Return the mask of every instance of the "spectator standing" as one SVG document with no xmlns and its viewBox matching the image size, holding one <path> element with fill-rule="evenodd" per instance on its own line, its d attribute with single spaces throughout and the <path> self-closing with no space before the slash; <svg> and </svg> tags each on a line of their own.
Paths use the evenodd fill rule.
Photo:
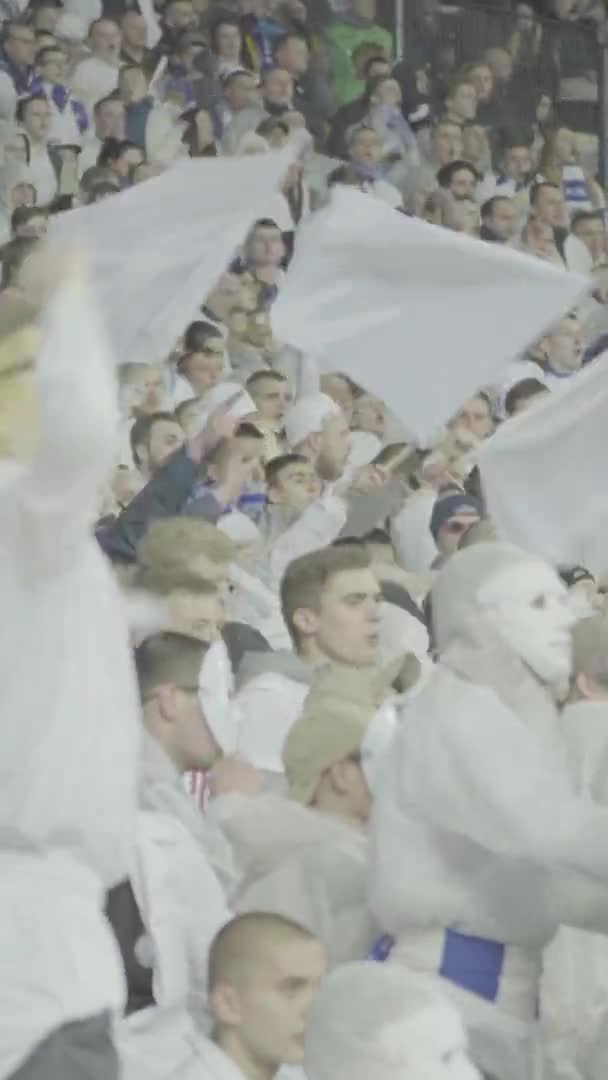
<svg viewBox="0 0 608 1080">
<path fill-rule="evenodd" d="M 8 121 L 14 118 L 18 98 L 28 95 L 31 91 L 34 75 L 34 65 L 36 49 L 36 41 L 34 31 L 26 22 L 13 21 L 6 24 L 3 35 L 2 54 L 0 60 L 0 116 Z"/>
<path fill-rule="evenodd" d="M 75 97 L 67 84 L 67 75 L 68 55 L 58 47 L 46 47 L 36 55 L 35 78 L 32 84 L 33 93 L 46 98 L 50 108 L 49 142 L 61 145 L 79 146 L 89 130 L 89 118 L 84 104 Z"/>
<path fill-rule="evenodd" d="M 393 52 L 393 43 L 390 33 L 376 23 L 376 0 L 353 0 L 349 14 L 343 14 L 329 27 L 328 32 L 332 69 L 334 76 L 334 94 L 336 102 L 339 106 L 354 100 L 364 92 L 365 86 L 361 73 L 357 72 L 353 62 L 357 46 L 364 45 L 376 46 L 381 49 L 385 58 L 390 59 Z"/>
<path fill-rule="evenodd" d="M 100 18 L 91 24 L 88 38 L 91 55 L 79 63 L 73 72 L 71 82 L 72 90 L 78 99 L 84 103 L 91 117 L 96 103 L 111 94 L 118 87 L 118 75 L 120 58 L 121 36 L 117 23 L 110 19 Z"/>
</svg>

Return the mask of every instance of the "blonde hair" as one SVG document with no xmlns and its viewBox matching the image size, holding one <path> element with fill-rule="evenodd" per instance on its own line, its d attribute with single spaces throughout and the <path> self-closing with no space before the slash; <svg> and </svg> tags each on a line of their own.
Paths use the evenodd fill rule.
<svg viewBox="0 0 608 1080">
<path fill-rule="evenodd" d="M 200 595 L 217 595 L 217 588 L 214 584 L 203 579 L 193 572 L 179 571 L 169 567 L 159 565 L 138 568 L 133 584 L 137 587 L 158 596 L 166 597 L 177 592 L 185 592 Z"/>
<path fill-rule="evenodd" d="M 236 557 L 236 546 L 230 538 L 214 526 L 196 518 L 184 517 L 172 517 L 152 522 L 137 549 L 137 559 L 140 569 L 140 573 L 153 571 L 157 574 L 176 577 L 191 572 L 191 564 L 193 560 L 202 555 L 214 563 L 223 563 L 233 561 Z"/>
<path fill-rule="evenodd" d="M 222 983 L 242 983 L 244 978 L 255 977 L 255 972 L 268 956 L 269 949 L 274 945 L 282 946 L 290 944 L 294 941 L 317 941 L 311 932 L 301 925 L 280 915 L 267 912 L 253 912 L 237 916 L 226 924 L 216 936 L 210 948 L 208 966 L 208 986 L 210 994 Z"/>
</svg>

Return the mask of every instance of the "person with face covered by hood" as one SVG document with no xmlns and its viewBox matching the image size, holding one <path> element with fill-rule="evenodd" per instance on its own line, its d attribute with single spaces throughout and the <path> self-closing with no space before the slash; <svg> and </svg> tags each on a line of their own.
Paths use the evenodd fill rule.
<svg viewBox="0 0 608 1080">
<path fill-rule="evenodd" d="M 365 956 L 378 934 L 367 904 L 367 827 L 377 766 L 397 726 L 395 709 L 385 699 L 393 677 L 401 667 L 401 659 L 385 669 L 359 669 L 335 664 L 320 671 L 284 744 L 283 759 L 290 797 L 287 801 L 270 794 L 252 797 L 225 793 L 211 803 L 211 811 L 231 845 L 241 880 L 232 906 L 237 913 L 259 910 L 271 911 L 302 924 L 324 944 L 331 966 Z"/>
<path fill-rule="evenodd" d="M 600 1019 L 605 1017 L 608 992 L 608 940 L 605 936 L 564 927 L 544 953 L 541 1003 L 546 1049 L 548 1077 L 587 1077 L 587 1060 L 601 1028 Z M 560 726 L 574 783 L 580 795 L 603 805 L 608 804 L 608 622 L 604 616 L 597 614 L 580 620 L 573 629 L 573 663 L 568 702 L 560 715 Z"/>
<path fill-rule="evenodd" d="M 554 571 L 535 557 L 507 544 L 479 544 L 452 556 L 431 590 L 434 637 L 440 659 L 426 685 L 410 702 L 381 774 L 372 815 L 370 880 L 372 912 L 395 943 L 389 960 L 434 974 L 463 1011 L 477 1065 L 497 1080 L 522 1080 L 532 1075 L 541 951 L 561 922 L 605 929 L 605 879 L 608 872 L 607 811 L 579 798 L 568 768 L 551 689 L 570 675 L 572 615 L 565 588 Z M 407 868 L 399 855 L 408 850 Z"/>
<path fill-rule="evenodd" d="M 372 1075 L 391 1080 L 479 1080 L 479 1074 L 467 1055 L 467 1036 L 461 1019 L 454 1007 L 423 977 L 394 968 L 352 963 L 328 974 L 315 998 L 307 1022 L 304 1066 L 308 1080 L 368 1080 Z"/>
</svg>

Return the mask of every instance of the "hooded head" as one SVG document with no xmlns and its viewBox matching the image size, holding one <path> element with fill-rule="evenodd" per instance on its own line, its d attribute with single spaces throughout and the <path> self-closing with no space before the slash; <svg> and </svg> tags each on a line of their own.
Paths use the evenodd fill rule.
<svg viewBox="0 0 608 1080">
<path fill-rule="evenodd" d="M 324 782 L 331 781 L 334 797 L 331 805 L 339 805 L 338 795 L 343 795 L 342 804 L 365 821 L 369 813 L 370 792 L 373 788 L 380 762 L 396 730 L 396 715 L 390 703 L 384 701 L 392 683 L 399 673 L 402 663 L 402 658 L 383 670 L 376 668 L 353 668 L 342 665 L 332 665 L 322 670 L 307 697 L 302 711 L 288 735 L 283 748 L 283 761 L 291 798 L 305 805 L 315 804 Z"/>
<path fill-rule="evenodd" d="M 566 589 L 556 572 L 539 558 L 510 545 L 499 543 L 482 543 L 455 554 L 438 576 L 431 594 L 434 640 L 440 654 L 458 641 L 479 646 L 490 641 L 500 644 L 525 663 L 543 683 L 553 684 L 569 677 L 571 665 L 571 630 L 574 620 Z"/>
<path fill-rule="evenodd" d="M 367 1080 L 374 1075 L 386 1080 L 477 1080 L 479 1074 L 467 1057 L 465 1029 L 456 1009 L 439 995 L 429 982 L 396 966 L 359 963 L 339 967 L 326 978 L 314 1000 L 307 1022 L 304 1069 L 309 1080 Z"/>
</svg>

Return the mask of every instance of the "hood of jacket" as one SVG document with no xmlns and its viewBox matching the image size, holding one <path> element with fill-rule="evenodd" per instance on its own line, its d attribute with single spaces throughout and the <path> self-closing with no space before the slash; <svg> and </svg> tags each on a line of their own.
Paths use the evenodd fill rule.
<svg viewBox="0 0 608 1080">
<path fill-rule="evenodd" d="M 317 670 L 307 665 L 292 651 L 285 649 L 265 652 L 245 653 L 236 674 L 236 690 L 240 689 L 254 678 L 260 675 L 270 673 L 279 674 L 294 681 L 307 685 L 312 685 Z"/>
</svg>

